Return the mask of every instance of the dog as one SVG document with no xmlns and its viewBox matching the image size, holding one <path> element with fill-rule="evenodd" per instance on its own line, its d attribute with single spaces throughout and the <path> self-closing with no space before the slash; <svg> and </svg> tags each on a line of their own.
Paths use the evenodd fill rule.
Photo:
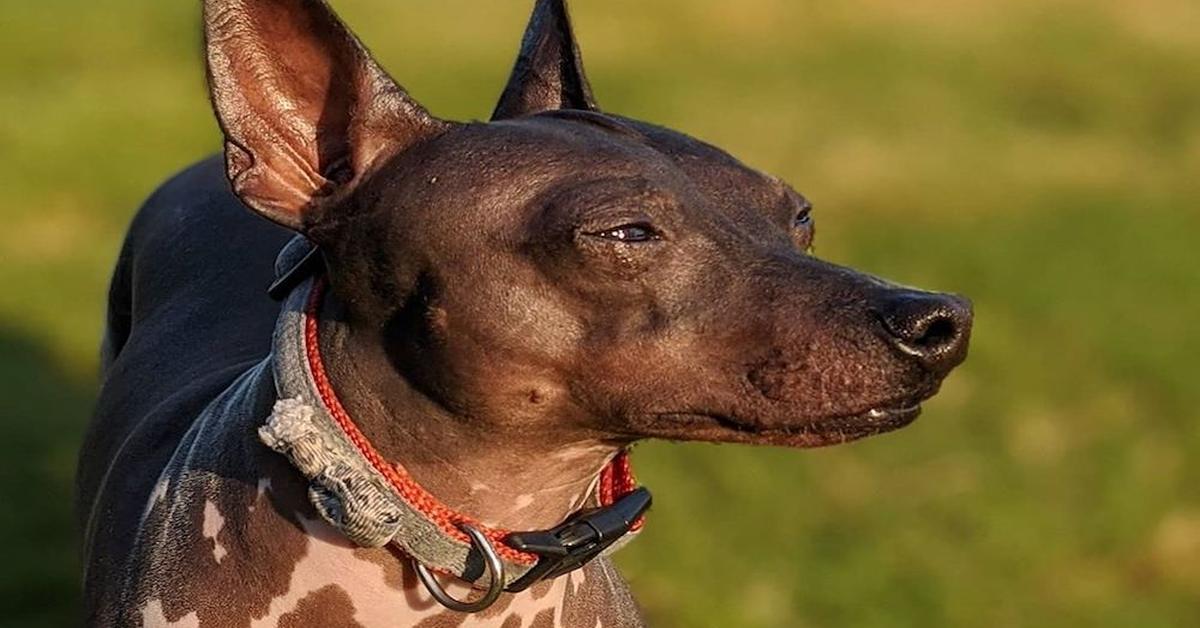
<svg viewBox="0 0 1200 628">
<path fill-rule="evenodd" d="M 396 84 L 322 0 L 204 0 L 207 75 L 226 150 L 175 175 L 147 200 L 130 227 L 112 279 L 102 353 L 103 385 L 80 458 L 77 485 L 84 552 L 86 613 L 89 625 L 150 627 L 367 626 L 631 627 L 643 625 L 635 603 L 607 556 L 641 530 L 650 497 L 633 479 L 626 451 L 636 440 L 654 438 L 813 447 L 840 443 L 906 426 L 967 352 L 973 311 L 965 298 L 903 287 L 813 257 L 813 206 L 787 184 L 685 134 L 602 111 L 591 93 L 563 0 L 537 0 L 511 75 L 489 122 L 452 123 L 433 116 Z"/>
</svg>

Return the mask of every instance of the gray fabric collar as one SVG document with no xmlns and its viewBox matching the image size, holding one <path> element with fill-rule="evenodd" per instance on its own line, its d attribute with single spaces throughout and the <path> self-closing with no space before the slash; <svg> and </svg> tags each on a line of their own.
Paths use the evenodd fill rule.
<svg viewBox="0 0 1200 628">
<path fill-rule="evenodd" d="M 288 458 L 293 466 L 309 480 L 309 498 L 318 513 L 351 541 L 366 548 L 394 544 L 408 556 L 435 571 L 453 575 L 482 588 L 491 584 L 481 553 L 464 537 L 432 520 L 427 502 L 410 495 L 405 497 L 337 421 L 338 409 L 331 408 L 319 390 L 309 359 L 308 304 L 317 281 L 311 275 L 298 282 L 284 300 L 274 334 L 272 363 L 278 399 L 270 416 L 258 432 L 262 443 Z M 503 561 L 505 586 L 525 575 L 536 562 L 536 557 L 493 542 Z M 283 275 L 301 261 L 311 248 L 303 238 L 296 238 L 283 249 L 276 263 L 277 276 Z M 635 535 L 630 532 L 603 553 L 614 552 Z"/>
</svg>

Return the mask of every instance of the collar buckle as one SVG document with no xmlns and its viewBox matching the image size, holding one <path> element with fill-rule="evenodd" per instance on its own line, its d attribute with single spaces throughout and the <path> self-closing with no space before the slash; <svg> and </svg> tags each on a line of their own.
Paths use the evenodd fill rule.
<svg viewBox="0 0 1200 628">
<path fill-rule="evenodd" d="M 558 526 L 547 530 L 511 533 L 506 538 L 506 543 L 517 550 L 538 555 L 540 559 L 529 571 L 506 587 L 506 591 L 519 592 L 539 581 L 556 577 L 582 567 L 626 534 L 651 504 L 651 494 L 645 487 L 639 487 L 608 506 L 582 511 Z"/>
</svg>

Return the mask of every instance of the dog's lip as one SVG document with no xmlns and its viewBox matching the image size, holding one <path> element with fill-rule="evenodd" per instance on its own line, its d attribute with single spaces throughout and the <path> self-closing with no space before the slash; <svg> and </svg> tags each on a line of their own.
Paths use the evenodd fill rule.
<svg viewBox="0 0 1200 628">
<path fill-rule="evenodd" d="M 911 424 L 921 413 L 921 399 L 908 399 L 879 404 L 864 411 L 809 420 L 792 425 L 761 425 L 726 414 L 700 411 L 656 413 L 658 428 L 656 436 L 682 440 L 720 441 L 808 448 L 821 447 L 844 443 L 896 430 Z"/>
</svg>

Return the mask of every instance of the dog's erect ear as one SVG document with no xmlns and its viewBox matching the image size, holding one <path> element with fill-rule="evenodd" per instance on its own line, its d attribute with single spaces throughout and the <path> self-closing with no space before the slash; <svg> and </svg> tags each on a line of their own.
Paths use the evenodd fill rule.
<svg viewBox="0 0 1200 628">
<path fill-rule="evenodd" d="M 376 64 L 365 49 L 322 0 L 204 0 L 204 17 L 207 66 L 212 100 L 225 140 L 227 171 L 234 190 L 247 205 L 277 223 L 303 232 L 307 226 L 305 216 L 325 199 L 353 186 L 373 164 L 449 127 L 431 116 Z"/>
<path fill-rule="evenodd" d="M 596 106 L 584 71 L 564 0 L 537 0 L 523 39 L 516 63 L 492 117 L 494 121 L 548 110 L 567 109 L 595 110 Z"/>
</svg>

